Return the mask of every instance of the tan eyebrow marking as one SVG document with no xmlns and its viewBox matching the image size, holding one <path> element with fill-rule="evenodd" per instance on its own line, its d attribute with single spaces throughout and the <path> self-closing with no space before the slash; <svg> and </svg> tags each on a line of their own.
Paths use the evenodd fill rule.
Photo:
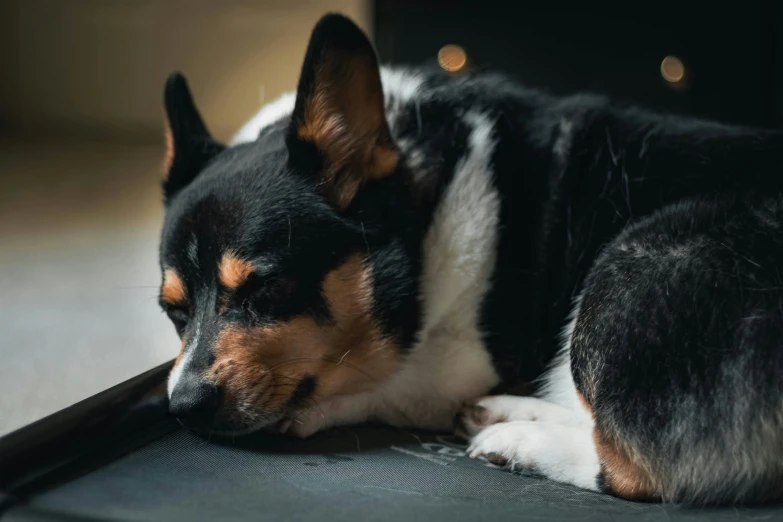
<svg viewBox="0 0 783 522">
<path fill-rule="evenodd" d="M 186 287 L 182 279 L 174 269 L 169 268 L 164 271 L 163 282 L 161 289 L 161 296 L 162 300 L 172 305 L 184 302 L 187 297 Z"/>
<path fill-rule="evenodd" d="M 226 287 L 230 289 L 235 289 L 241 286 L 247 279 L 254 270 L 254 266 L 250 263 L 238 257 L 236 254 L 230 252 L 223 255 L 219 265 L 219 278 L 221 283 Z"/>
</svg>

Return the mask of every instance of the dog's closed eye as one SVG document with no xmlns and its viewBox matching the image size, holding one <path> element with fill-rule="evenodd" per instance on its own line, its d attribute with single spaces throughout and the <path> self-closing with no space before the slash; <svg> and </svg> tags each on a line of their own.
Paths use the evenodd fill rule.
<svg viewBox="0 0 783 522">
<path fill-rule="evenodd" d="M 244 285 L 237 290 L 236 299 L 250 319 L 257 322 L 267 320 L 274 316 L 279 315 L 292 305 L 291 301 L 294 295 L 296 286 L 294 281 L 280 274 L 270 274 L 262 276 L 253 274 L 248 279 Z"/>
<path fill-rule="evenodd" d="M 187 306 L 173 305 L 163 302 L 162 301 L 161 305 L 167 315 L 174 325 L 180 337 L 187 326 L 190 319 L 190 311 Z"/>
</svg>

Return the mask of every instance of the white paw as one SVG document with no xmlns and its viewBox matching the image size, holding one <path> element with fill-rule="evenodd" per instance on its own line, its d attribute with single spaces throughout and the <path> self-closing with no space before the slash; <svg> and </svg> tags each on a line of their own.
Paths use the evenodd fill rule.
<svg viewBox="0 0 783 522">
<path fill-rule="evenodd" d="M 588 426 L 577 427 L 542 421 L 515 421 L 489 426 L 473 438 L 467 450 L 468 455 L 472 458 L 484 457 L 491 463 L 513 469 L 522 469 L 533 470 L 551 479 L 587 489 L 597 490 L 596 480 L 600 470 L 599 460 L 592 440 L 592 428 Z"/>
<path fill-rule="evenodd" d="M 294 412 L 279 424 L 279 432 L 303 438 L 307 438 L 320 431 L 333 427 L 361 423 L 366 421 L 372 408 L 372 403 L 368 401 L 366 396 L 355 395 L 353 396 L 337 396 L 321 400 L 311 407 Z"/>
<path fill-rule="evenodd" d="M 456 428 L 457 434 L 466 438 L 473 437 L 486 427 L 500 423 L 514 421 L 534 421 L 549 422 L 574 426 L 580 424 L 580 419 L 570 411 L 558 405 L 533 397 L 523 397 L 504 395 L 489 396 L 464 405 L 456 418 Z"/>
<path fill-rule="evenodd" d="M 519 468 L 533 468 L 535 464 L 534 454 L 540 451 L 541 447 L 545 445 L 545 430 L 541 430 L 541 424 L 533 421 L 517 421 L 513 422 L 504 422 L 487 427 L 472 439 L 467 451 L 470 458 L 485 457 L 493 463 L 514 469 Z"/>
</svg>

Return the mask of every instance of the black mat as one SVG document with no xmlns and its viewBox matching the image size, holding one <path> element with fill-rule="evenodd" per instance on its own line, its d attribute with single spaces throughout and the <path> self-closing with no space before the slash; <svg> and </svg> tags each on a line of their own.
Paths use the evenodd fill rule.
<svg viewBox="0 0 783 522">
<path fill-rule="evenodd" d="M 305 441 L 268 436 L 251 437 L 228 446 L 211 443 L 179 430 L 80 478 L 33 497 L 26 506 L 12 509 L 3 520 L 49 520 L 64 516 L 71 520 L 176 521 L 303 520 L 409 521 L 528 520 L 565 521 L 619 520 L 660 521 L 679 520 L 783 520 L 783 510 L 767 509 L 697 510 L 651 504 L 632 503 L 529 476 L 507 473 L 486 462 L 468 459 L 463 452 L 464 446 L 450 438 L 385 428 L 336 429 Z"/>
</svg>

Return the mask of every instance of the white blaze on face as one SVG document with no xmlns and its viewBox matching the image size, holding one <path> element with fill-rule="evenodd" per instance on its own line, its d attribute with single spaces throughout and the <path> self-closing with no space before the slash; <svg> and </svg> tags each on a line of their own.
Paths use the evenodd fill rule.
<svg viewBox="0 0 783 522">
<path fill-rule="evenodd" d="M 172 370 L 169 376 L 167 387 L 168 398 L 171 399 L 172 393 L 183 374 L 188 371 L 193 358 L 193 354 L 197 348 L 200 337 L 201 329 L 199 324 L 197 326 L 195 334 L 192 339 L 188 342 L 183 351 L 183 354 L 179 362 Z"/>
</svg>

